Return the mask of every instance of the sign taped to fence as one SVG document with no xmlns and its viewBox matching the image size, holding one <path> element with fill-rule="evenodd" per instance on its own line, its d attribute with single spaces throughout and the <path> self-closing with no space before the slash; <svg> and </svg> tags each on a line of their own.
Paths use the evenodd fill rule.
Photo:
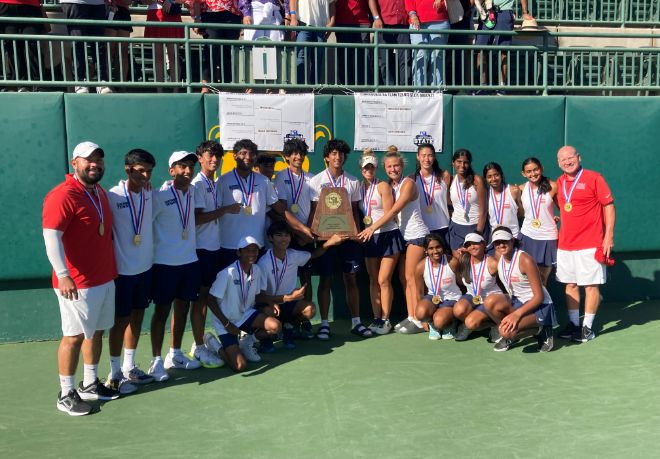
<svg viewBox="0 0 660 459">
<path fill-rule="evenodd" d="M 314 147 L 314 94 L 268 95 L 240 94 L 220 93 L 219 98 L 219 114 L 220 142 L 226 150 L 230 150 L 235 142 L 242 139 L 251 139 L 258 145 L 259 150 L 282 151 L 283 142 L 291 138 L 300 138 L 306 142 L 311 152 Z"/>
<path fill-rule="evenodd" d="M 387 93 L 355 93 L 354 97 L 355 105 L 355 129 L 354 150 L 369 148 L 380 151 L 385 151 L 389 145 L 396 145 L 400 151 L 416 151 L 418 145 L 425 143 L 432 143 L 438 152 L 442 150 L 443 104 L 443 94 Z"/>
</svg>

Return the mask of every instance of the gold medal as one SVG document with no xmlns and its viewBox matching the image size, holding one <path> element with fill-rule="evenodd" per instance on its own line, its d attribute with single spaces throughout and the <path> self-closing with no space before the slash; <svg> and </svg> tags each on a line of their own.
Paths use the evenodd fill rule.
<svg viewBox="0 0 660 459">
<path fill-rule="evenodd" d="M 105 231 L 104 230 L 104 224 L 102 221 L 99 226 L 98 231 L 100 236 L 103 236 Z"/>
<path fill-rule="evenodd" d="M 299 208 L 298 204 L 294 203 L 293 203 L 290 208 L 291 212 L 293 213 L 297 213 L 299 212 Z"/>
<path fill-rule="evenodd" d="M 441 297 L 438 295 L 434 295 L 431 300 L 434 305 L 436 305 L 440 304 L 441 300 Z"/>
<path fill-rule="evenodd" d="M 252 210 L 251 206 L 247 206 L 245 207 L 244 208 L 244 213 L 247 215 L 252 215 Z"/>
<path fill-rule="evenodd" d="M 434 206 L 430 205 L 426 207 L 426 212 L 430 214 L 431 213 L 433 212 L 433 207 Z"/>
<path fill-rule="evenodd" d="M 572 205 L 570 202 L 566 202 L 564 206 L 564 210 L 567 212 L 571 212 L 573 206 Z"/>
<path fill-rule="evenodd" d="M 140 246 L 141 242 L 141 236 L 139 234 L 135 234 L 137 235 L 134 235 L 133 242 L 135 246 Z"/>
<path fill-rule="evenodd" d="M 535 229 L 539 229 L 541 227 L 541 223 L 539 219 L 533 219 L 531 223 L 531 226 Z"/>
<path fill-rule="evenodd" d="M 480 295 L 474 295 L 472 299 L 474 305 L 480 305 L 482 303 L 482 299 Z"/>
<path fill-rule="evenodd" d="M 182 233 L 182 238 L 183 240 L 187 240 L 188 238 L 188 230 L 186 229 L 184 229 Z"/>
<path fill-rule="evenodd" d="M 373 221 L 371 216 L 365 216 L 363 219 L 364 224 L 367 225 L 371 225 Z"/>
</svg>

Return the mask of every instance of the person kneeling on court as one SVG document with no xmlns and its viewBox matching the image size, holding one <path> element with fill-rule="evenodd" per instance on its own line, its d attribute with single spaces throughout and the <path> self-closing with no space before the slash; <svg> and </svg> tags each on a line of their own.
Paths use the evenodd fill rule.
<svg viewBox="0 0 660 459">
<path fill-rule="evenodd" d="M 542 283 L 540 272 L 533 258 L 525 252 L 516 248 L 513 236 L 509 228 L 500 226 L 493 231 L 492 239 L 498 261 L 498 276 L 510 295 L 495 294 L 488 297 L 484 305 L 487 313 L 498 326 L 501 337 L 494 346 L 495 351 L 506 351 L 522 337 L 526 331 L 538 329 L 538 351 L 543 352 L 550 352 L 553 347 L 553 327 L 557 323 L 553 304 L 550 295 Z"/>
<path fill-rule="evenodd" d="M 288 248 L 292 238 L 292 231 L 285 221 L 276 221 L 268 227 L 267 236 L 273 247 L 261 257 L 258 264 L 266 278 L 266 291 L 258 295 L 256 299 L 257 304 L 264 305 L 260 310 L 270 316 L 278 317 L 283 324 L 283 343 L 285 348 L 290 349 L 295 348 L 294 337 L 294 330 L 300 327 L 301 321 L 310 321 L 314 316 L 316 308 L 313 302 L 304 299 L 307 285 L 303 285 L 296 289 L 296 284 L 298 269 L 306 265 L 311 260 L 319 257 L 326 252 L 328 248 L 341 244 L 348 237 L 343 237 L 336 234 L 315 249 L 312 253 Z M 271 340 L 262 340 L 261 345 L 262 352 L 271 352 L 275 350 Z"/>
<path fill-rule="evenodd" d="M 281 321 L 255 310 L 255 296 L 266 289 L 266 277 L 261 269 L 256 263 L 260 247 L 258 241 L 251 236 L 245 236 L 238 242 L 238 260 L 219 272 L 209 291 L 210 295 L 208 305 L 214 315 L 212 322 L 220 340 L 220 345 L 211 346 L 234 371 L 240 372 L 246 369 L 246 361 L 257 362 L 261 360 L 250 340 L 244 339 L 239 342 L 238 337 L 242 331 L 259 339 L 270 339 L 281 331 Z"/>
</svg>

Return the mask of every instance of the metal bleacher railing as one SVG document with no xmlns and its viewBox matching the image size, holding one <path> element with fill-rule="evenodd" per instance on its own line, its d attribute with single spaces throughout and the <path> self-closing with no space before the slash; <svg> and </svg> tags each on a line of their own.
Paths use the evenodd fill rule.
<svg viewBox="0 0 660 459">
<path fill-rule="evenodd" d="M 438 45 L 392 45 L 382 42 L 383 29 L 371 29 L 371 43 L 303 43 L 288 41 L 207 40 L 195 37 L 193 30 L 199 24 L 189 23 L 119 22 L 113 20 L 114 25 L 182 27 L 184 32 L 183 39 L 159 39 L 103 37 L 72 37 L 64 35 L 0 35 L 0 87 L 10 88 L 27 87 L 70 89 L 74 87 L 121 87 L 130 90 L 147 90 L 177 88 L 193 93 L 207 87 L 225 90 L 263 89 L 302 90 L 334 89 L 361 91 L 397 91 L 404 90 L 469 92 L 480 91 L 505 91 L 511 94 L 593 94 L 624 91 L 642 95 L 660 92 L 660 48 L 655 45 L 658 35 L 649 33 L 579 32 L 506 32 L 516 39 L 515 46 Z M 275 79 L 254 79 L 253 57 L 258 55 L 264 64 L 276 68 Z M 256 29 L 306 30 L 364 33 L 364 28 L 293 28 L 269 26 L 249 26 Z M 21 22 L 49 23 L 60 28 L 68 23 L 98 25 L 98 21 L 39 19 L 21 19 Z M 73 46 L 83 46 L 85 65 L 81 65 L 83 75 L 72 70 L 77 64 Z M 575 43 L 603 41 L 603 46 L 567 46 L 559 44 L 569 38 Z M 164 51 L 171 44 L 172 54 L 161 61 L 154 59 L 157 51 Z M 435 64 L 441 71 L 442 81 L 432 80 L 431 75 Z M 202 81 L 203 62 L 211 69 L 209 81 Z M 275 59 L 267 63 L 265 49 L 274 49 Z M 309 73 L 312 61 L 325 62 Z M 230 28 L 238 26 L 218 24 L 204 27 Z M 296 58 L 306 71 L 298 74 Z M 110 70 L 104 79 L 101 63 Z M 0 22 L 16 21 L 16 18 L 0 18 Z M 413 33 L 407 29 L 396 33 Z M 495 32 L 475 32 L 489 35 Z M 392 75 L 387 80 L 381 75 Z M 21 66 L 21 60 L 30 64 Z M 112 56 L 113 47 L 118 55 Z"/>
</svg>

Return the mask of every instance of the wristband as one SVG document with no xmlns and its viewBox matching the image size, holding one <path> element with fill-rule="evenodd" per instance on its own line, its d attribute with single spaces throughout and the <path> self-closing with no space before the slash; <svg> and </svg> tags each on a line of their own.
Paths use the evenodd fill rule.
<svg viewBox="0 0 660 459">
<path fill-rule="evenodd" d="M 289 15 L 295 15 L 293 14 L 297 15 L 297 12 L 295 11 L 289 11 Z"/>
<path fill-rule="evenodd" d="M 374 16 L 373 17 L 374 22 L 375 20 L 379 20 L 380 18 L 380 16 L 378 15 Z"/>
</svg>

